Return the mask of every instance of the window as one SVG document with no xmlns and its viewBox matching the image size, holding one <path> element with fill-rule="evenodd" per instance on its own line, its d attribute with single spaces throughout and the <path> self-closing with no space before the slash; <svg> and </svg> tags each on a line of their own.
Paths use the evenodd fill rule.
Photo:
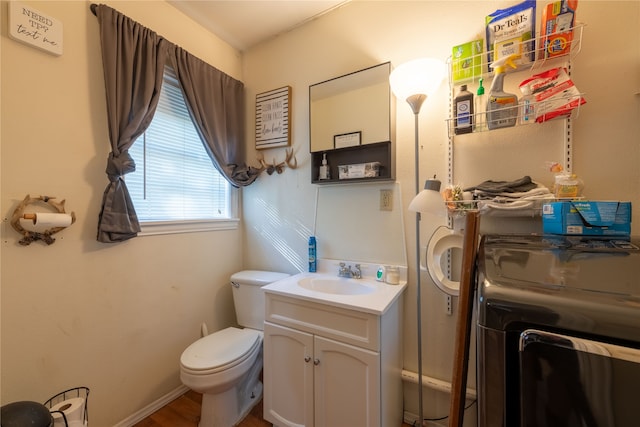
<svg viewBox="0 0 640 427">
<path fill-rule="evenodd" d="M 139 137 L 129 151 L 136 164 L 136 171 L 124 176 L 142 228 L 142 234 L 151 234 L 171 232 L 192 231 L 215 228 L 237 227 L 235 190 L 214 167 L 191 120 L 176 77 L 172 69 L 167 67 L 164 74 L 164 80 L 157 109 L 152 122 L 144 134 Z"/>
</svg>

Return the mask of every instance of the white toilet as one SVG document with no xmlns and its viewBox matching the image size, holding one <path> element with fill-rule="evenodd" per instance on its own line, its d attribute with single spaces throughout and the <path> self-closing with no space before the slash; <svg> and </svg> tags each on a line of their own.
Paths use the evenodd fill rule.
<svg viewBox="0 0 640 427">
<path fill-rule="evenodd" d="M 231 275 L 231 282 L 237 322 L 246 329 L 230 327 L 203 337 L 192 344 L 183 352 L 180 359 L 181 379 L 182 383 L 191 389 L 203 395 L 199 427 L 230 427 L 236 425 L 262 397 L 262 384 L 259 379 L 262 366 L 262 348 L 264 320 L 264 293 L 262 286 L 289 276 L 288 274 L 264 271 L 247 270 Z"/>
</svg>

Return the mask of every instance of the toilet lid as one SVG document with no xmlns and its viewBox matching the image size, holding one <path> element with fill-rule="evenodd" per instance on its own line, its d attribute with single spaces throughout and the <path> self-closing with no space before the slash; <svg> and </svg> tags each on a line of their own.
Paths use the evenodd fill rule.
<svg viewBox="0 0 640 427">
<path fill-rule="evenodd" d="M 181 362 L 182 366 L 190 370 L 208 370 L 227 365 L 233 365 L 235 361 L 244 360 L 244 356 L 252 350 L 259 343 L 260 337 L 259 331 L 248 329 L 242 329 L 230 327 L 206 336 L 198 340 L 189 346 L 183 353 L 181 357 Z"/>
</svg>

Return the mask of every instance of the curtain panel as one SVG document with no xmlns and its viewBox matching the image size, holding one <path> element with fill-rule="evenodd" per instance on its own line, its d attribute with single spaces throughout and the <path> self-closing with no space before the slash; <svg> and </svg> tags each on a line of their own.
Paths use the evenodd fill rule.
<svg viewBox="0 0 640 427">
<path fill-rule="evenodd" d="M 99 215 L 97 241 L 108 243 L 124 241 L 136 236 L 140 229 L 139 222 L 124 180 L 124 175 L 135 170 L 135 164 L 128 151 L 135 139 L 147 129 L 153 117 L 159 98 L 167 52 L 166 41 L 150 30 L 105 5 L 97 5 L 96 12 L 100 27 L 100 35 L 106 95 L 108 125 L 111 150 L 107 163 L 106 171 L 109 181 L 104 193 L 101 211 Z"/>
<path fill-rule="evenodd" d="M 246 186 L 254 182 L 260 172 L 256 169 L 239 163 L 239 159 L 245 159 L 244 116 L 244 83 L 234 79 L 177 46 L 173 46 L 170 55 L 173 67 L 178 78 L 188 110 L 206 150 L 217 170 L 235 187 Z"/>
<path fill-rule="evenodd" d="M 98 224 L 97 240 L 106 243 L 125 241 L 136 236 L 141 228 L 123 176 L 135 170 L 135 163 L 127 151 L 138 136 L 142 135 L 151 122 L 156 109 L 163 80 L 164 66 L 170 63 L 178 76 L 185 100 L 194 124 L 215 168 L 235 187 L 250 185 L 258 177 L 259 171 L 244 164 L 244 84 L 232 78 L 110 7 L 101 4 L 91 6 L 99 21 L 107 106 L 107 115 L 111 151 L 107 163 L 106 171 L 109 181 L 104 193 Z"/>
</svg>

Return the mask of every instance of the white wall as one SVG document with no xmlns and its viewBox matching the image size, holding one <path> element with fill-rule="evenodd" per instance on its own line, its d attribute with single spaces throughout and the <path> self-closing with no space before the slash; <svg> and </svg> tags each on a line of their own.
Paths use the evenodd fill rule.
<svg viewBox="0 0 640 427">
<path fill-rule="evenodd" d="M 1 374 L 2 404 L 18 400 L 44 401 L 60 391 L 77 386 L 89 386 L 89 423 L 95 427 L 109 427 L 180 386 L 178 360 L 183 349 L 199 336 L 201 322 L 206 321 L 211 331 L 235 323 L 228 276 L 242 268 L 242 230 L 141 237 L 119 244 L 96 243 L 96 226 L 102 195 L 108 181 L 104 172 L 109 148 L 98 24 L 86 1 L 23 2 L 64 24 L 64 54 L 58 58 L 7 38 L 7 2 L 2 2 L 1 72 L 2 79 L 1 182 L 2 240 Z M 194 23 L 165 2 L 114 2 L 110 5 L 236 78 L 241 78 L 241 59 L 236 51 Z M 67 210 L 76 212 L 77 223 L 57 235 L 57 241 L 49 247 L 38 241 L 25 248 L 16 244 L 20 237 L 6 221 L 26 194 L 54 196 L 66 200 Z"/>
<path fill-rule="evenodd" d="M 41 401 L 66 388 L 82 385 L 91 387 L 90 414 L 93 427 L 110 426 L 180 385 L 177 361 L 182 350 L 198 335 L 199 322 L 206 321 L 212 331 L 234 321 L 227 276 L 245 266 L 293 272 L 306 268 L 306 242 L 313 223 L 315 186 L 311 185 L 308 146 L 308 85 L 389 60 L 396 65 L 419 56 L 448 57 L 452 45 L 472 39 L 481 29 L 484 15 L 510 2 L 480 1 L 356 1 L 320 19 L 240 55 L 162 1 L 109 1 L 110 5 L 247 84 L 247 144 L 252 149 L 254 94 L 291 84 L 293 91 L 292 143 L 300 168 L 269 176 L 265 174 L 243 192 L 245 230 L 139 238 L 122 244 L 106 245 L 95 242 L 99 204 L 107 181 L 104 170 L 109 150 L 97 22 L 85 1 L 27 1 L 29 5 L 63 22 L 65 51 L 59 59 L 8 39 L 6 27 L 6 2 L 2 1 L 1 68 L 1 210 L 3 215 L 1 249 L 1 403 L 25 399 Z M 585 179 L 587 195 L 595 199 L 623 199 L 640 202 L 639 140 L 640 42 L 635 31 L 640 21 L 640 2 L 583 0 L 579 6 L 579 19 L 587 23 L 582 52 L 574 61 L 573 79 L 589 100 L 574 123 L 575 160 L 573 169 Z M 27 194 L 63 197 L 79 219 L 53 246 L 17 246 L 18 237 L 6 221 L 19 201 Z M 444 314 L 444 298 L 424 275 L 424 373 L 446 379 L 450 377 L 454 320 Z M 448 97 L 445 86 L 424 104 L 420 115 L 422 180 L 433 173 L 446 177 L 447 139 L 445 125 Z M 413 115 L 398 102 L 397 115 L 397 179 L 403 189 L 402 206 L 407 206 L 413 190 Z M 416 371 L 415 289 L 411 286 L 406 296 L 405 368 Z M 498 159 L 517 157 L 518 147 L 506 132 L 490 132 Z M 426 416 L 440 415 L 448 411 L 447 397 L 426 391 Z M 413 216 L 405 213 L 406 237 L 410 271 L 413 267 Z M 424 218 L 422 241 L 426 242 L 437 222 Z M 416 397 L 409 389 L 405 397 L 405 409 L 416 412 Z M 265 151 L 267 161 L 284 159 L 283 148 Z M 456 180 L 483 176 L 481 167 L 474 167 Z M 499 169 L 486 170 L 486 178 L 501 178 Z M 633 231 L 638 234 L 639 209 L 635 209 Z M 537 174 L 538 163 L 521 172 Z"/>
<path fill-rule="evenodd" d="M 251 157 L 255 94 L 286 85 L 292 86 L 292 143 L 300 168 L 286 171 L 281 175 L 261 176 L 257 183 L 244 191 L 246 231 L 245 253 L 248 266 L 296 272 L 306 268 L 306 239 L 313 226 L 315 186 L 310 184 L 310 163 L 308 139 L 308 85 L 386 61 L 396 65 L 417 57 L 430 56 L 445 59 L 450 55 L 452 46 L 471 40 L 482 33 L 485 15 L 515 2 L 483 1 L 354 1 L 308 24 L 251 49 L 245 54 L 243 70 L 247 91 L 247 134 Z M 586 195 L 592 199 L 630 200 L 636 205 L 632 231 L 638 235 L 640 203 L 640 44 L 636 29 L 640 23 L 640 2 L 587 0 L 579 2 L 578 19 L 586 24 L 581 52 L 573 61 L 572 77 L 579 89 L 586 93 L 587 103 L 573 122 L 574 172 L 584 178 Z M 455 149 L 455 183 L 476 184 L 486 179 L 511 180 L 528 174 L 549 184 L 551 178 L 544 169 L 544 160 L 562 161 L 562 141 L 555 142 L 558 124 L 530 126 L 527 144 L 535 159 L 524 153 L 519 130 L 489 132 L 459 140 Z M 455 320 L 444 313 L 444 297 L 424 274 L 423 278 L 424 374 L 450 380 Z M 421 181 L 435 173 L 446 182 L 448 88 L 444 84 L 438 92 L 424 103 L 420 116 L 421 144 L 420 161 Z M 408 106 L 397 103 L 397 180 L 403 188 L 403 206 L 407 206 L 414 190 L 414 137 L 413 116 Z M 405 368 L 416 371 L 415 285 L 406 292 L 405 345 Z M 425 415 L 435 417 L 448 413 L 448 397 L 426 389 L 425 398 Z M 415 269 L 413 214 L 405 213 L 406 240 L 410 271 Z M 433 218 L 424 217 L 421 240 L 424 245 L 439 222 Z M 416 392 L 408 387 L 405 394 L 405 409 L 417 413 Z M 284 158 L 284 149 L 273 149 L 264 153 L 267 160 Z M 531 143 L 536 143 L 556 157 L 547 159 Z M 491 158 L 491 164 L 473 162 L 477 155 Z M 523 224 L 527 229 L 540 227 L 539 220 Z M 503 221 L 489 225 L 499 231 L 506 229 Z M 375 233 L 374 229 L 362 229 L 361 233 Z M 415 273 L 409 279 L 414 283 Z"/>
</svg>

